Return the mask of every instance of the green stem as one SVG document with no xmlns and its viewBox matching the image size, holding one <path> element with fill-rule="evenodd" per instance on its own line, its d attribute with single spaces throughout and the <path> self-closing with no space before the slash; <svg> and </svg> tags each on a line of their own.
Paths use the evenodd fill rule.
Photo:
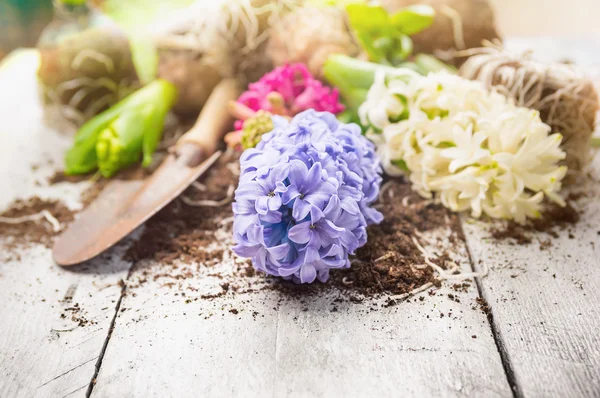
<svg viewBox="0 0 600 398">
<path fill-rule="evenodd" d="M 391 67 L 360 60 L 343 55 L 332 55 L 326 61 L 324 67 L 324 73 L 325 77 L 329 83 L 338 88 L 343 99 L 346 104 L 352 111 L 356 111 L 366 98 L 367 93 L 374 81 L 375 77 L 377 71 L 382 70 L 388 73 L 393 73 L 396 69 Z"/>
</svg>

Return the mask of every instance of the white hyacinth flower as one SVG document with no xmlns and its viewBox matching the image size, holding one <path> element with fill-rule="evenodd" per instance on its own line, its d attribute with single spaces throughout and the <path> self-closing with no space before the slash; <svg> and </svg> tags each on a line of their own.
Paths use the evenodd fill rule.
<svg viewBox="0 0 600 398">
<path fill-rule="evenodd" d="M 386 79 L 385 74 L 380 73 L 376 74 L 375 80 L 369 91 L 365 102 L 359 110 L 359 115 L 362 120 L 368 120 L 371 127 L 380 131 L 394 120 L 401 117 L 408 111 L 406 104 L 406 97 L 404 80 L 408 81 L 419 74 L 409 70 L 399 70 L 399 72 L 394 78 L 394 80 L 386 84 Z"/>
<path fill-rule="evenodd" d="M 378 75 L 359 111 L 362 123 L 370 127 L 367 136 L 375 142 L 385 171 L 391 175 L 407 174 L 416 191 L 424 197 L 434 198 L 453 211 L 469 210 L 474 218 L 485 214 L 494 218 L 510 219 L 523 224 L 527 218 L 540 218 L 541 205 L 545 197 L 563 206 L 565 204 L 559 193 L 567 168 L 558 164 L 566 157 L 560 146 L 562 138 L 560 134 L 550 134 L 550 127 L 542 122 L 537 111 L 516 106 L 503 95 L 488 91 L 479 83 L 442 72 L 423 77 L 415 75 L 387 78 L 382 74 Z"/>
</svg>

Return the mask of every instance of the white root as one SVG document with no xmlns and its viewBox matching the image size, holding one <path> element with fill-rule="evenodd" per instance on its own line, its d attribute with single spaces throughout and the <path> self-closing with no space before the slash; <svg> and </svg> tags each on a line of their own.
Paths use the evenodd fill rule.
<svg viewBox="0 0 600 398">
<path fill-rule="evenodd" d="M 109 73 L 114 73 L 115 69 L 113 60 L 105 54 L 91 49 L 84 49 L 77 54 L 74 58 L 71 64 L 71 68 L 78 70 L 81 66 L 84 61 L 88 59 L 94 60 L 104 65 L 106 69 Z"/>
<path fill-rule="evenodd" d="M 383 186 L 381 186 L 380 191 L 378 197 L 378 202 L 383 202 L 383 197 L 386 191 L 390 189 L 394 182 L 395 181 L 390 180 L 383 184 Z"/>
<path fill-rule="evenodd" d="M 207 188 L 206 185 L 203 184 L 197 181 L 195 181 L 190 185 L 193 187 L 198 190 L 202 192 L 206 192 Z"/>
<path fill-rule="evenodd" d="M 181 14 L 165 27 L 155 40 L 155 44 L 159 50 L 170 50 L 190 52 L 200 57 L 204 63 L 217 69 L 225 76 L 232 76 L 252 70 L 268 61 L 263 49 L 264 45 L 268 39 L 273 22 L 280 19 L 283 12 L 297 5 L 298 0 L 279 0 L 257 5 L 258 1 L 252 0 L 219 0 L 208 2 L 199 2 L 185 10 L 185 14 Z M 266 18 L 268 26 L 261 26 L 261 20 Z"/>
<path fill-rule="evenodd" d="M 460 266 L 453 261 L 446 261 L 448 269 L 444 269 L 430 260 L 438 256 L 428 252 L 414 236 L 411 238 L 414 244 L 421 253 L 424 258 L 425 264 L 419 264 L 411 265 L 412 271 L 425 269 L 430 266 L 438 275 L 438 279 L 443 280 L 448 280 L 459 281 L 471 278 L 485 277 L 488 273 L 487 267 L 481 272 L 460 272 Z M 389 299 L 396 300 L 402 300 L 422 292 L 434 286 L 432 282 L 429 282 L 404 294 L 390 296 Z M 396 256 L 394 252 L 389 252 L 374 260 L 373 263 L 377 263 Z M 352 284 L 353 281 L 344 276 L 342 283 L 347 286 Z M 415 231 L 415 235 L 421 237 L 424 235 L 418 231 Z M 360 260 L 353 260 L 352 263 L 360 263 Z"/>
<path fill-rule="evenodd" d="M 228 169 L 234 176 L 239 177 L 240 173 L 240 170 L 239 163 L 227 163 L 226 166 Z"/>
<path fill-rule="evenodd" d="M 235 189 L 235 186 L 233 185 L 229 185 L 226 197 L 218 201 L 210 200 L 199 200 L 195 201 L 189 198 L 184 195 L 181 196 L 181 199 L 186 205 L 198 207 L 219 207 L 223 206 L 232 202 Z"/>
<path fill-rule="evenodd" d="M 50 111 L 57 112 L 60 117 L 76 128 L 105 108 L 117 102 L 131 93 L 138 87 L 138 83 L 126 78 L 117 81 L 105 76 L 97 78 L 86 76 L 80 76 L 62 82 L 55 87 L 45 87 L 44 90 L 48 100 L 46 105 Z M 116 71 L 115 63 L 108 55 L 92 49 L 83 49 L 71 60 L 70 69 L 74 71 L 79 71 L 87 60 L 95 61 L 102 66 L 107 75 L 113 75 Z M 90 97 L 94 99 L 88 103 L 84 103 Z M 107 91 L 104 95 L 99 96 L 103 91 Z M 68 99 L 67 103 L 62 102 Z"/>
<path fill-rule="evenodd" d="M 162 139 L 157 147 L 158 150 L 167 150 L 175 145 L 179 139 L 185 132 L 181 126 L 177 126 L 176 128 L 166 128 L 163 135 Z"/>
<path fill-rule="evenodd" d="M 305 64 L 314 76 L 323 77 L 323 66 L 329 55 L 336 53 L 351 56 L 359 55 L 360 49 L 346 19 L 344 9 L 335 7 L 315 7 L 307 5 L 293 11 L 285 16 L 273 26 L 267 49 L 267 53 L 276 65 L 281 65 L 300 62 Z"/>
<path fill-rule="evenodd" d="M 31 215 L 24 216 L 12 218 L 10 217 L 0 217 L 0 223 L 11 224 L 19 224 L 27 222 L 32 222 L 39 221 L 43 219 L 50 223 L 54 232 L 59 232 L 62 228 L 61 223 L 47 210 L 43 210 L 38 213 Z"/>
<path fill-rule="evenodd" d="M 433 283 L 429 282 L 425 284 L 406 293 L 398 295 L 393 295 L 389 297 L 389 299 L 394 300 L 402 300 L 415 295 L 424 291 L 432 287 Z"/>
<path fill-rule="evenodd" d="M 455 42 L 455 47 L 460 50 L 461 50 L 466 48 L 466 44 L 464 39 L 462 23 L 463 23 L 460 13 L 454 9 L 446 5 L 442 5 L 440 11 L 450 19 L 452 24 L 453 33 L 453 37 Z"/>
<path fill-rule="evenodd" d="M 109 107 L 115 100 L 115 96 L 111 94 L 107 94 L 94 101 L 85 111 L 85 118 L 88 119 L 92 117 L 98 113 L 103 109 Z"/>
<path fill-rule="evenodd" d="M 425 263 L 435 270 L 439 274 L 439 278 L 443 280 L 463 280 L 471 278 L 484 277 L 486 276 L 488 272 L 487 268 L 482 272 L 473 272 L 459 273 L 460 267 L 455 263 L 451 261 L 448 261 L 448 266 L 449 264 L 451 269 L 445 270 L 436 264 L 431 261 L 434 256 L 427 251 L 418 241 L 414 236 L 411 238 L 414 244 L 424 257 Z"/>
<path fill-rule="evenodd" d="M 389 252 L 374 260 L 373 262 L 376 263 L 392 258 L 396 255 L 395 254 L 394 252 Z"/>
</svg>

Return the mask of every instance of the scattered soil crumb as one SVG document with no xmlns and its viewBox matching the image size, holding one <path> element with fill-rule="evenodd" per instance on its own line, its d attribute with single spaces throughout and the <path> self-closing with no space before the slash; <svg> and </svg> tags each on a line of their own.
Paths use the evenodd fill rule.
<svg viewBox="0 0 600 398">
<path fill-rule="evenodd" d="M 82 327 L 89 326 L 97 324 L 96 320 L 91 319 L 87 319 L 84 312 L 78 303 L 76 303 L 71 306 L 64 309 L 60 316 L 61 319 L 69 319 L 77 324 L 77 326 Z"/>
<path fill-rule="evenodd" d="M 551 248 L 552 247 L 552 243 L 551 239 L 545 239 L 547 240 L 540 241 L 540 247 L 539 245 L 540 250 L 547 250 Z"/>
<path fill-rule="evenodd" d="M 457 283 L 453 284 L 451 288 L 455 291 L 458 292 L 468 292 L 470 287 L 471 287 L 471 283 L 467 281 L 468 282 Z"/>
<path fill-rule="evenodd" d="M 488 303 L 485 299 L 481 297 L 477 297 L 476 300 L 477 306 L 478 304 L 478 309 L 485 313 L 486 315 L 490 315 L 491 313 L 491 308 Z"/>
<path fill-rule="evenodd" d="M 493 238 L 497 240 L 508 240 L 511 244 L 526 245 L 533 242 L 533 235 L 536 233 L 544 233 L 548 235 L 552 238 L 557 238 L 559 235 L 558 231 L 563 230 L 579 222 L 580 215 L 570 202 L 564 208 L 557 205 L 549 205 L 543 213 L 541 218 L 536 220 L 529 220 L 524 226 L 513 222 L 508 222 L 498 227 L 493 227 L 490 231 Z M 540 242 L 540 249 L 544 250 L 551 247 L 551 239 Z"/>
</svg>

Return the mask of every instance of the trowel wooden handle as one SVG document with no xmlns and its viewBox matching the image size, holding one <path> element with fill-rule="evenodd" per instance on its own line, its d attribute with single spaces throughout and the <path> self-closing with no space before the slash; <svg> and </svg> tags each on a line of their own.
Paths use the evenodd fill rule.
<svg viewBox="0 0 600 398">
<path fill-rule="evenodd" d="M 225 133 L 231 130 L 233 120 L 228 111 L 228 102 L 236 100 L 239 94 L 239 87 L 236 80 L 228 78 L 223 80 L 214 88 L 202 110 L 194 126 L 178 140 L 177 147 L 181 147 L 182 144 L 191 143 L 200 147 L 206 155 L 212 154 L 216 149 Z"/>
</svg>

